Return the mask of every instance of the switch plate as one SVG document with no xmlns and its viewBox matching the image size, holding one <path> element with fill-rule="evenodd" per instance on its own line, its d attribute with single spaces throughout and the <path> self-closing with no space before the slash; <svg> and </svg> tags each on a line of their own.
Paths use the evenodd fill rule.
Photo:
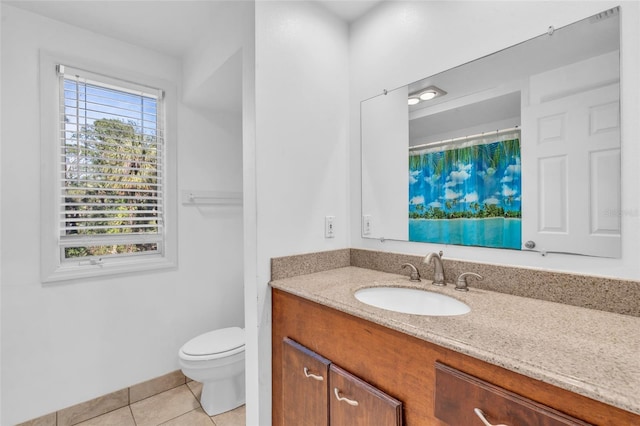
<svg viewBox="0 0 640 426">
<path fill-rule="evenodd" d="M 335 223 L 335 216 L 325 216 L 325 238 L 334 238 L 335 234 L 334 221 Z"/>
<path fill-rule="evenodd" d="M 371 215 L 363 215 L 362 226 L 362 231 L 363 235 L 369 235 L 371 234 L 372 220 Z"/>
</svg>

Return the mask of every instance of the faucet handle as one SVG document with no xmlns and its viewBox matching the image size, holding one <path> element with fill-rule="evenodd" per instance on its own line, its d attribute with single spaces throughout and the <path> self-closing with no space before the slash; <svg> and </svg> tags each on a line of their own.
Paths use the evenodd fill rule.
<svg viewBox="0 0 640 426">
<path fill-rule="evenodd" d="M 421 281 L 420 275 L 418 270 L 417 269 L 413 264 L 409 263 L 405 263 L 400 267 L 403 269 L 406 267 L 410 267 L 411 271 L 410 276 L 410 281 L 419 282 Z"/>
<path fill-rule="evenodd" d="M 466 278 L 467 276 L 471 276 L 475 277 L 477 281 L 483 280 L 482 276 L 476 273 L 472 272 L 465 272 L 461 274 L 460 274 L 457 279 L 456 281 L 455 290 L 462 291 L 468 291 L 468 286 Z"/>
</svg>

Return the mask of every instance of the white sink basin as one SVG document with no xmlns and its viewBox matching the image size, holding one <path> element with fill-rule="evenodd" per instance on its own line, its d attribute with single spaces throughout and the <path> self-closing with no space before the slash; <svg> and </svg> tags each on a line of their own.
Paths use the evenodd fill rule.
<svg viewBox="0 0 640 426">
<path fill-rule="evenodd" d="M 454 298 L 439 293 L 431 292 L 424 290 L 398 287 L 373 287 L 355 291 L 355 298 L 366 304 L 392 311 L 404 313 L 433 316 L 450 316 L 466 314 L 471 310 L 469 306 L 462 302 Z"/>
</svg>

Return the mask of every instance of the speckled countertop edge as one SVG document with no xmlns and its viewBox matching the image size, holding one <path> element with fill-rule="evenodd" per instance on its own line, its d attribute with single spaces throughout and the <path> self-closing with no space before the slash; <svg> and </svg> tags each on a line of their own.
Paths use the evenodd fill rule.
<svg viewBox="0 0 640 426">
<path fill-rule="evenodd" d="M 471 288 L 467 293 L 454 291 L 451 285 L 444 288 L 433 286 L 426 279 L 419 283 L 411 283 L 406 276 L 349 266 L 336 269 L 272 281 L 270 286 L 441 346 L 634 413 L 640 413 L 640 318 Z M 352 295 L 357 289 L 385 285 L 421 288 L 451 296 L 468 304 L 472 312 L 460 316 L 438 317 L 404 314 L 381 309 L 361 303 Z"/>
</svg>

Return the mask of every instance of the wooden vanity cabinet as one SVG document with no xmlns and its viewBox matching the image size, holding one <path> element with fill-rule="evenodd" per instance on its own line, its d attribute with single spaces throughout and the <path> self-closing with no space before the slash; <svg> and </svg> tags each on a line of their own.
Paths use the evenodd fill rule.
<svg viewBox="0 0 640 426">
<path fill-rule="evenodd" d="M 440 396 L 436 388 L 436 363 L 445 365 L 481 381 L 555 411 L 579 421 L 595 425 L 635 426 L 640 425 L 640 416 L 474 358 L 319 304 L 277 289 L 272 289 L 272 379 L 273 413 L 272 424 L 276 426 L 283 425 L 284 412 L 290 409 L 289 401 L 283 401 L 283 374 L 284 362 L 282 341 L 287 337 L 314 351 L 383 392 L 402 401 L 403 424 L 413 426 L 440 426 L 448 424 L 436 415 L 436 398 Z M 456 426 L 482 426 L 480 418 L 469 421 L 458 422 Z M 487 409 L 487 413 L 494 421 L 503 421 L 493 417 L 494 413 Z M 524 425 L 538 425 L 527 420 Z M 304 421 L 298 420 L 298 425 L 305 425 Z M 523 424 L 512 424 L 508 426 L 523 426 Z"/>
<path fill-rule="evenodd" d="M 288 338 L 283 338 L 282 343 L 282 397 L 278 398 L 282 404 L 282 425 L 297 426 L 303 425 L 316 426 L 330 425 L 335 426 L 369 426 L 373 425 L 402 426 L 401 403 L 307 348 Z"/>
</svg>

